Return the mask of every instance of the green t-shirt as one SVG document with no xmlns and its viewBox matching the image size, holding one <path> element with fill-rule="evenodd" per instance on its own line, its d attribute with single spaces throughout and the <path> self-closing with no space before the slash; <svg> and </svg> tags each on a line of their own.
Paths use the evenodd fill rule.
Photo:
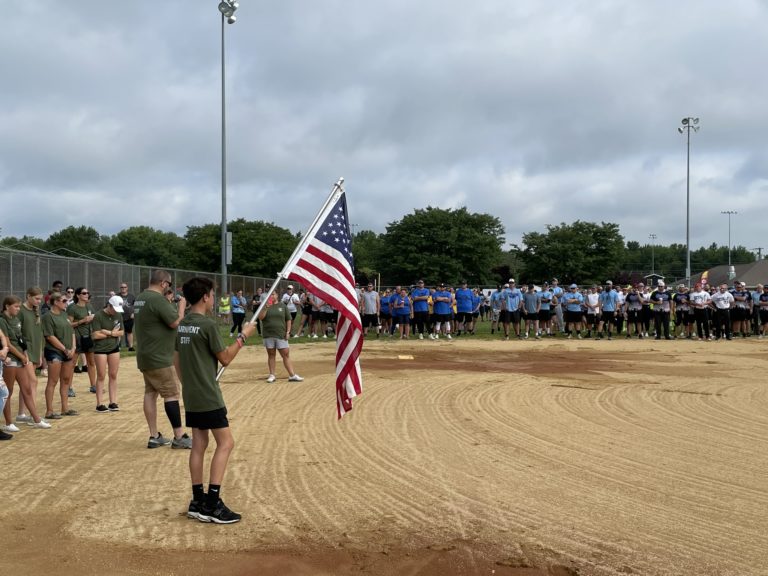
<svg viewBox="0 0 768 576">
<path fill-rule="evenodd" d="M 225 346 L 219 333 L 216 322 L 213 318 L 196 313 L 191 313 L 186 315 L 177 328 L 175 346 L 178 353 L 183 399 L 185 410 L 189 412 L 206 412 L 226 407 L 216 377 L 219 363 L 215 355 L 224 350 Z"/>
<path fill-rule="evenodd" d="M 34 366 L 40 363 L 42 356 L 43 341 L 42 320 L 34 310 L 27 309 L 23 303 L 19 315 L 22 327 L 22 334 L 27 345 L 27 354 L 30 361 Z"/>
<path fill-rule="evenodd" d="M 262 328 L 262 334 L 263 338 L 267 338 L 286 339 L 287 329 L 287 322 L 291 321 L 291 315 L 286 305 L 281 303 L 276 303 L 266 309 L 266 316 L 261 320 Z"/>
<path fill-rule="evenodd" d="M 81 306 L 76 304 L 72 304 L 67 307 L 66 312 L 67 316 L 73 319 L 73 322 L 78 322 L 83 320 L 89 315 L 94 313 L 92 307 L 89 305 Z M 87 323 L 74 327 L 75 333 L 79 336 L 90 336 L 91 332 L 91 325 Z"/>
<path fill-rule="evenodd" d="M 153 370 L 173 366 L 174 341 L 176 329 L 169 326 L 178 319 L 178 311 L 163 295 L 152 290 L 145 290 L 137 296 L 134 305 L 134 333 L 136 337 L 137 367 L 142 371 Z"/>
<path fill-rule="evenodd" d="M 21 329 L 21 323 L 19 317 L 10 317 L 3 313 L 0 313 L 0 329 L 4 333 L 10 344 L 12 346 L 18 351 L 23 354 L 23 351 L 19 339 L 22 334 Z M 13 355 L 9 353 L 10 357 L 18 359 Z"/>
<path fill-rule="evenodd" d="M 73 339 L 74 331 L 65 313 L 56 314 L 50 312 L 42 317 L 43 336 L 54 336 L 68 349 L 73 349 Z M 46 339 L 45 348 L 62 352 L 51 344 Z"/>
<path fill-rule="evenodd" d="M 123 330 L 123 321 L 122 314 L 116 312 L 112 317 L 104 310 L 100 310 L 95 316 L 91 324 L 93 335 L 101 330 Z M 121 337 L 114 337 L 110 336 L 105 338 L 94 339 L 94 346 L 93 351 L 96 353 L 110 353 L 120 345 Z"/>
</svg>

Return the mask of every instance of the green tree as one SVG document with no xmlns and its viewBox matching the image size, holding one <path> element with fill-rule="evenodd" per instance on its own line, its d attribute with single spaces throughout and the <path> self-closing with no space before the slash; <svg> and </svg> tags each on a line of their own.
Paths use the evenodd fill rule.
<svg viewBox="0 0 768 576">
<path fill-rule="evenodd" d="M 465 277 L 470 283 L 487 283 L 493 279 L 491 268 L 500 261 L 504 229 L 498 218 L 485 214 L 469 213 L 465 207 L 456 210 L 429 207 L 425 209 L 418 209 L 401 220 L 388 224 L 386 233 L 382 236 L 376 268 L 381 271 L 384 283 L 409 283 L 421 277 L 429 283 L 435 283 L 442 280 L 454 283 Z"/>
<path fill-rule="evenodd" d="M 183 267 L 184 262 L 183 257 L 185 246 L 184 239 L 172 232 L 163 232 L 147 226 L 134 226 L 118 232 L 111 240 L 112 246 L 119 258 L 131 264 L 156 267 L 177 268 Z"/>
<path fill-rule="evenodd" d="M 377 267 L 380 252 L 383 244 L 381 236 L 370 230 L 363 230 L 353 236 L 352 250 L 354 255 L 355 277 L 359 283 L 364 284 L 370 281 L 378 281 L 379 271 Z"/>
<path fill-rule="evenodd" d="M 109 258 L 117 258 L 117 255 L 113 249 L 109 235 L 100 235 L 92 226 L 70 226 L 50 235 L 45 243 L 45 250 L 69 257 L 81 255 L 99 259 L 105 256 Z"/>
<path fill-rule="evenodd" d="M 562 283 L 575 281 L 580 283 L 603 282 L 605 278 L 617 274 L 621 267 L 624 254 L 624 241 L 617 224 L 602 222 L 598 225 L 590 222 L 577 221 L 572 224 L 562 223 L 558 226 L 547 225 L 547 233 L 531 232 L 524 234 L 522 256 L 528 278 L 532 281 L 542 281 L 556 275 Z"/>
<path fill-rule="evenodd" d="M 239 219 L 228 223 L 228 231 L 232 233 L 232 263 L 228 268 L 228 273 L 233 274 L 270 277 L 276 276 L 280 272 L 298 243 L 300 236 L 274 224 L 261 221 L 249 221 Z M 191 269 L 212 272 L 221 272 L 221 227 L 216 224 L 207 224 L 202 226 L 189 226 L 185 235 L 186 244 L 185 257 L 186 267 Z"/>
<path fill-rule="evenodd" d="M 14 237 L 6 237 L 0 240 L 0 245 L 10 248 L 12 248 L 23 251 L 27 251 L 32 250 L 33 252 L 35 248 L 45 250 L 45 240 L 35 237 L 25 235 L 20 238 Z"/>
</svg>

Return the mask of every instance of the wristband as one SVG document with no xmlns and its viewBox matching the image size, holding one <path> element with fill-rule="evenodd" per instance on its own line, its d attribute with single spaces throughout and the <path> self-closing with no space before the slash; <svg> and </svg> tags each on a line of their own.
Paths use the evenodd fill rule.
<svg viewBox="0 0 768 576">
<path fill-rule="evenodd" d="M 245 337 L 243 333 L 239 333 L 241 334 L 238 334 L 237 339 L 243 340 L 242 341 L 244 345 L 247 341 L 247 338 Z"/>
<path fill-rule="evenodd" d="M 239 346 L 237 347 L 242 348 L 244 344 L 241 338 L 237 337 L 239 338 L 236 338 L 235 343 Z"/>
</svg>

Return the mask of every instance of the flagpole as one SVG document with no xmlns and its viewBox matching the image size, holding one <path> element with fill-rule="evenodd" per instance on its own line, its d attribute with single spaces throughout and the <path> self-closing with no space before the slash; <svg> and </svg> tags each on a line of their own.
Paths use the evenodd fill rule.
<svg viewBox="0 0 768 576">
<path fill-rule="evenodd" d="M 295 260 L 302 254 L 306 246 L 314 235 L 313 231 L 322 217 L 326 215 L 328 206 L 337 199 L 336 195 L 338 191 L 343 191 L 344 178 L 340 177 L 338 181 L 334 184 L 331 192 L 301 241 L 292 254 L 283 270 L 278 275 L 266 294 L 262 295 L 261 301 L 259 306 L 248 323 L 252 324 L 256 322 L 260 313 L 261 313 L 269 298 L 276 290 L 281 279 L 285 279 L 292 269 L 295 264 Z M 221 366 L 216 376 L 216 382 L 220 379 L 226 368 L 225 366 Z M 285 269 L 289 271 L 286 275 Z"/>
</svg>

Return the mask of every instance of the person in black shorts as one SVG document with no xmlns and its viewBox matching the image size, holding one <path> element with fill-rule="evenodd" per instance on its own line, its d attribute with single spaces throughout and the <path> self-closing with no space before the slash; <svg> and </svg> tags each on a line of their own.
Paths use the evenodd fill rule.
<svg viewBox="0 0 768 576">
<path fill-rule="evenodd" d="M 248 338 L 255 332 L 255 324 L 248 322 L 231 346 L 225 346 L 219 332 L 213 311 L 216 300 L 214 285 L 210 278 L 196 277 L 187 281 L 183 286 L 184 297 L 192 306 L 177 328 L 174 357 L 174 367 L 182 386 L 186 425 L 192 429 L 192 447 L 190 453 L 189 465 L 193 496 L 186 515 L 205 523 L 229 524 L 241 521 L 241 515 L 232 511 L 225 505 L 220 496 L 221 486 L 229 457 L 234 445 L 222 393 L 216 378 L 219 364 L 226 366 L 231 363 Z M 209 442 L 209 431 L 217 444 L 211 459 L 208 494 L 204 492 L 203 482 L 205 453 Z"/>
</svg>

